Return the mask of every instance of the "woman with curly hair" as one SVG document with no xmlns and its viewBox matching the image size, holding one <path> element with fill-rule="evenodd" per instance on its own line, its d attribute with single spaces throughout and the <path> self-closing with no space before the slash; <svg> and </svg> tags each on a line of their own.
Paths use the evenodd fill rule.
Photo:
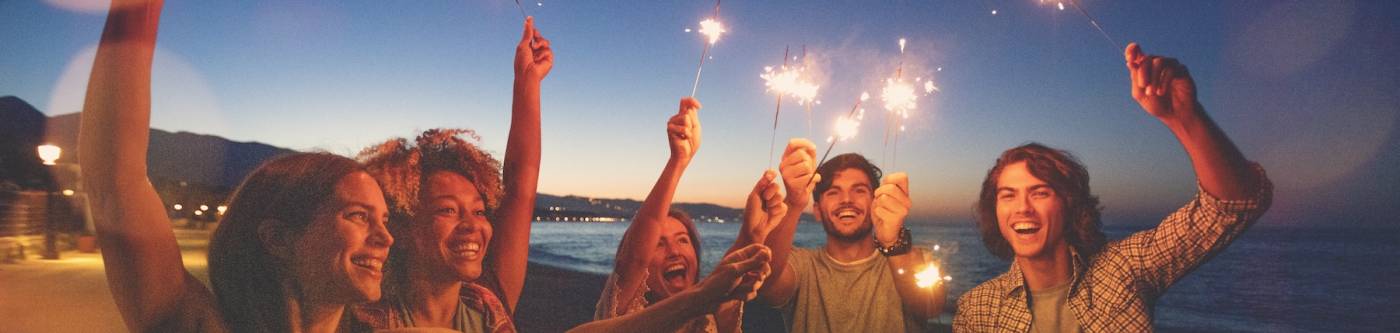
<svg viewBox="0 0 1400 333">
<path fill-rule="evenodd" d="M 476 146 L 480 139 L 471 130 L 441 129 L 425 131 L 412 142 L 398 138 L 366 149 L 359 155 L 371 174 L 383 184 L 392 219 L 399 222 L 390 227 L 391 234 L 401 238 L 391 252 L 385 283 L 386 296 L 379 302 L 356 308 L 356 317 L 375 328 L 439 327 L 468 332 L 514 332 L 510 315 L 522 292 L 527 262 L 530 225 L 534 208 L 540 159 L 540 83 L 554 64 L 549 42 L 535 30 L 532 19 L 527 19 L 515 56 L 515 82 L 511 126 L 503 165 Z"/>
<path fill-rule="evenodd" d="M 393 239 L 385 228 L 387 208 L 378 184 L 353 159 L 322 153 L 290 154 L 265 163 L 242 181 L 210 242 L 209 277 L 213 293 L 183 267 L 182 256 L 165 207 L 146 175 L 151 100 L 150 83 L 161 1 L 113 1 L 93 66 L 81 122 L 79 146 L 84 185 L 89 189 L 109 287 L 128 330 L 135 332 L 309 332 L 368 331 L 368 327 L 347 324 L 346 305 L 378 300 L 381 294 L 382 266 Z"/>
</svg>

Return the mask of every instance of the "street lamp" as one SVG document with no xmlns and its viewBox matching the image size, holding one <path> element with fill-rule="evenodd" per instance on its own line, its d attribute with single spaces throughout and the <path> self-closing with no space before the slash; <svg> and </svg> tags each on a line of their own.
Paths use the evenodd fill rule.
<svg viewBox="0 0 1400 333">
<path fill-rule="evenodd" d="M 37 152 L 44 165 L 56 165 L 55 161 L 60 158 L 62 151 L 60 147 L 50 144 L 45 144 L 37 147 Z"/>
<path fill-rule="evenodd" d="M 53 191 L 48 194 L 47 211 L 44 227 L 45 250 L 42 255 L 44 259 L 59 259 L 59 253 L 56 246 L 56 226 L 54 222 L 54 218 L 57 210 L 57 203 L 60 199 Z M 44 165 L 52 166 L 56 166 L 56 161 L 61 156 L 62 150 L 60 147 L 50 144 L 44 144 L 35 148 Z M 51 170 L 52 173 L 58 170 Z"/>
</svg>

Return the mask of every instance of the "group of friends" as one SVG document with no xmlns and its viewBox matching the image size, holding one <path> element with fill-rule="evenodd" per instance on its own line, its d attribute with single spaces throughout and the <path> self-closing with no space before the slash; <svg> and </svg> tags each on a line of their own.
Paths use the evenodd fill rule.
<svg viewBox="0 0 1400 333">
<path fill-rule="evenodd" d="M 185 269 L 165 207 L 146 176 L 151 66 L 162 1 L 114 0 L 93 67 L 81 121 L 80 150 L 110 288 L 127 327 L 136 332 L 354 332 L 398 329 L 515 332 L 512 316 L 523 291 L 541 155 L 540 84 L 554 64 L 550 44 L 527 19 L 516 51 L 511 124 L 502 162 L 481 149 L 474 131 L 437 129 L 371 146 L 353 158 L 324 153 L 296 153 L 271 160 L 252 172 L 237 189 L 209 244 L 209 288 Z M 817 166 L 814 144 L 802 138 L 789 141 L 777 170 L 765 170 L 747 196 L 742 226 L 733 244 L 708 276 L 699 276 L 700 235 L 690 217 L 670 205 L 681 178 L 701 145 L 700 102 L 686 97 L 665 125 L 671 156 L 619 244 L 614 267 L 598 300 L 594 321 L 574 328 L 577 332 L 741 332 L 744 305 L 753 300 L 778 309 L 789 332 L 899 332 L 924 330 L 927 319 L 944 312 L 946 285 L 920 288 L 912 275 L 930 254 L 914 249 L 905 221 L 913 204 L 906 173 L 887 174 L 858 153 L 843 154 Z M 1199 184 L 1196 196 L 1153 228 L 1110 242 L 1101 230 L 1099 199 L 1090 191 L 1088 170 L 1069 153 L 1033 142 L 1004 151 L 988 171 L 975 206 L 976 224 L 989 252 L 1012 263 L 1008 271 L 959 297 L 952 327 L 957 332 L 1151 332 L 1152 305 L 1172 284 L 1222 250 L 1262 215 L 1270 203 L 1271 186 L 1262 169 L 1247 159 L 1203 110 L 1186 67 L 1173 59 L 1145 54 L 1133 43 L 1124 52 L 1134 100 L 1175 134 L 1189 156 Z M 824 245 L 797 249 L 792 242 L 801 216 L 810 210 L 827 232 Z"/>
</svg>

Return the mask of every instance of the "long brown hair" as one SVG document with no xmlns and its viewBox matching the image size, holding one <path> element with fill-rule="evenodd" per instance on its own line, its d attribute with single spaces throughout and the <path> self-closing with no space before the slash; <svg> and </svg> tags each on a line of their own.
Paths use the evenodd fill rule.
<svg viewBox="0 0 1400 333">
<path fill-rule="evenodd" d="M 1071 153 L 1032 142 L 1003 152 L 984 180 L 976 207 L 977 224 L 984 244 L 993 255 L 1008 260 L 1015 256 L 1010 245 L 1000 232 L 996 209 L 997 180 L 1005 166 L 1024 161 L 1032 175 L 1048 183 L 1065 208 L 1065 236 L 1068 243 L 1082 256 L 1089 257 L 1097 253 L 1106 242 L 1100 218 L 1101 207 L 1098 198 L 1090 192 L 1088 171 Z"/>
<path fill-rule="evenodd" d="M 257 232 L 263 223 L 273 223 L 279 231 L 300 237 L 324 206 L 334 195 L 339 180 L 364 169 L 352 159 L 327 153 L 298 153 L 277 158 L 265 163 L 245 178 L 235 193 L 210 242 L 208 261 L 210 281 L 226 325 L 234 332 L 288 332 L 292 326 L 287 317 L 287 292 L 295 294 L 300 290 L 284 290 L 283 280 L 288 278 L 289 269 L 284 262 L 271 254 Z"/>
</svg>

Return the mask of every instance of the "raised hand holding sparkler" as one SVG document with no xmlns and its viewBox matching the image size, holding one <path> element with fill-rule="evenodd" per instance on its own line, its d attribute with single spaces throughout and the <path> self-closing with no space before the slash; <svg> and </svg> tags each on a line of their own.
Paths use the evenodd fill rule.
<svg viewBox="0 0 1400 333">
<path fill-rule="evenodd" d="M 810 203 L 813 186 L 822 179 L 820 175 L 816 173 L 815 146 L 811 141 L 801 138 L 794 138 L 789 141 L 782 158 L 779 167 L 786 191 L 786 201 L 790 209 L 803 209 Z"/>
<path fill-rule="evenodd" d="M 553 64 L 553 54 L 549 41 L 540 34 L 533 24 L 533 18 L 527 18 L 524 23 L 524 28 L 522 39 L 517 47 L 514 65 L 517 77 L 525 79 L 524 83 L 533 83 L 537 84 L 551 71 Z"/>
</svg>

